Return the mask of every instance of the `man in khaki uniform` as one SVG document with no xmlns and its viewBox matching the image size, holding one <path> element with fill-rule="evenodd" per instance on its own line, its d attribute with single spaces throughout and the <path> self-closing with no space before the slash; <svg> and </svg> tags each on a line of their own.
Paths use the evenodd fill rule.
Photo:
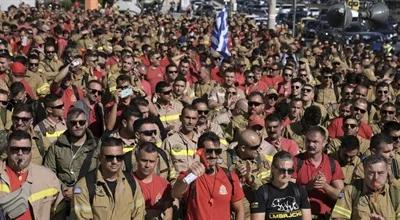
<svg viewBox="0 0 400 220">
<path fill-rule="evenodd" d="M 43 166 L 31 163 L 32 157 L 32 138 L 28 132 L 19 130 L 10 134 L 7 141 L 7 160 L 0 163 L 0 208 L 9 216 L 13 215 L 19 217 L 27 218 L 35 220 L 39 220 L 62 219 L 61 216 L 56 216 L 61 208 L 60 203 L 63 198 L 60 188 L 60 184 L 55 174 Z M 29 205 L 25 207 L 18 206 L 18 201 L 14 200 L 8 201 L 3 201 L 12 193 L 17 193 L 14 191 L 23 191 L 29 186 L 27 197 L 24 199 Z M 10 201 L 16 209 L 10 209 L 4 208 L 10 205 Z M 18 211 L 20 209 L 15 207 L 26 208 Z"/>
<path fill-rule="evenodd" d="M 344 185 L 348 185 L 352 183 L 353 174 L 356 167 L 357 166 L 361 163 L 361 159 L 359 157 L 360 145 L 359 141 L 357 137 L 352 135 L 346 135 L 341 138 L 341 142 L 340 146 L 337 151 L 329 155 L 331 156 L 338 161 L 342 169 L 345 178 L 344 181 Z"/>
<path fill-rule="evenodd" d="M 55 79 L 55 78 L 58 74 L 60 69 L 63 65 L 62 61 L 58 58 L 55 44 L 53 41 L 49 40 L 45 45 L 45 59 L 43 60 L 39 63 L 39 70 L 38 70 L 42 75 L 45 81 L 49 82 Z"/>
<path fill-rule="evenodd" d="M 210 70 L 206 67 L 201 67 L 200 69 L 199 80 L 194 84 L 193 89 L 196 97 L 200 98 L 201 97 L 206 96 L 211 93 L 212 89 L 217 85 L 216 82 L 211 80 L 210 75 Z"/>
<path fill-rule="evenodd" d="M 372 128 L 374 134 L 380 133 L 381 132 L 381 128 L 383 127 L 385 123 L 392 121 L 397 121 L 396 118 L 396 107 L 393 103 L 389 102 L 385 102 L 381 107 L 379 112 L 381 112 L 379 114 L 375 114 L 376 117 L 379 117 L 379 119 L 371 124 L 371 128 Z"/>
<path fill-rule="evenodd" d="M 172 88 L 166 81 L 161 81 L 156 85 L 157 101 L 155 104 L 158 112 L 158 115 L 160 119 L 167 131 L 172 132 L 172 133 L 178 131 L 181 124 L 179 120 L 180 116 L 183 106 L 179 101 L 173 99 L 172 94 Z"/>
<path fill-rule="evenodd" d="M 5 90 L 1 89 L 0 90 L 0 130 L 8 130 L 11 128 L 12 124 L 12 111 L 10 110 L 9 103 L 9 92 Z"/>
<path fill-rule="evenodd" d="M 37 124 L 34 128 L 34 130 L 41 133 L 44 137 L 45 150 L 46 152 L 51 144 L 55 143 L 58 137 L 62 135 L 67 128 L 65 120 L 63 119 L 64 113 L 64 103 L 60 98 L 53 94 L 49 94 L 44 98 L 44 102 L 46 110 L 47 116 L 44 120 Z"/>
<path fill-rule="evenodd" d="M 325 106 L 329 104 L 335 104 L 337 103 L 337 99 L 334 88 L 333 79 L 332 80 L 333 75 L 331 71 L 332 70 L 323 70 L 322 75 L 321 73 L 322 78 L 321 83 L 316 89 L 316 102 Z"/>
<path fill-rule="evenodd" d="M 248 103 L 247 99 L 239 99 L 236 103 L 234 108 L 231 112 L 233 116 L 229 117 L 228 116 L 229 122 L 224 130 L 227 141 L 230 142 L 234 139 L 237 132 L 245 130 L 248 124 L 247 114 L 248 112 Z"/>
<path fill-rule="evenodd" d="M 398 185 L 389 184 L 388 173 L 388 165 L 385 158 L 383 156 L 375 154 L 370 156 L 366 159 L 363 162 L 365 169 L 364 173 L 365 175 L 365 179 L 346 186 L 341 193 L 332 212 L 331 219 L 353 219 L 368 220 L 372 219 L 376 220 L 391 219 L 399 219 L 400 215 L 399 204 L 399 196 L 400 194 Z"/>
<path fill-rule="evenodd" d="M 385 123 L 385 124 L 382 129 L 382 133 L 383 133 L 391 137 L 393 141 L 394 155 L 395 160 L 400 164 L 400 124 L 399 122 L 392 121 Z"/>
<path fill-rule="evenodd" d="M 77 220 L 92 219 L 104 220 L 115 219 L 144 219 L 145 211 L 145 206 L 142 193 L 138 184 L 130 171 L 122 171 L 122 167 L 124 155 L 123 150 L 123 142 L 119 139 L 111 138 L 105 138 L 102 142 L 99 156 L 100 164 L 99 168 L 89 173 L 83 178 L 78 181 L 74 188 L 73 206 L 73 215 Z"/>
<path fill-rule="evenodd" d="M 180 130 L 165 139 L 162 145 L 162 149 L 168 152 L 171 158 L 173 164 L 177 172 L 187 171 L 193 161 L 194 156 L 196 152 L 197 146 L 198 135 L 195 131 L 196 125 L 198 121 L 198 113 L 196 109 L 190 106 L 186 106 L 188 107 L 183 108 L 180 118 L 182 125 Z"/>
<path fill-rule="evenodd" d="M 33 93 L 36 94 L 38 89 L 39 91 L 44 88 L 41 87 L 44 86 L 44 82 L 45 82 L 41 76 L 41 74 L 39 71 L 39 65 L 40 59 L 38 55 L 33 53 L 29 55 L 28 60 L 29 60 L 28 67 L 27 72 L 26 70 L 25 80 L 31 88 Z"/>
<path fill-rule="evenodd" d="M 253 194 L 253 190 L 257 189 L 266 182 L 270 174 L 271 163 L 261 156 L 258 151 L 261 143 L 261 139 L 258 134 L 254 131 L 250 129 L 246 129 L 238 135 L 238 141 L 233 143 L 233 148 L 226 150 L 226 156 L 223 156 L 224 162 L 226 167 L 231 171 L 235 171 L 242 180 L 242 185 L 246 198 L 244 201 L 246 219 L 250 219 L 250 206 L 249 201 L 252 201 Z"/>
</svg>

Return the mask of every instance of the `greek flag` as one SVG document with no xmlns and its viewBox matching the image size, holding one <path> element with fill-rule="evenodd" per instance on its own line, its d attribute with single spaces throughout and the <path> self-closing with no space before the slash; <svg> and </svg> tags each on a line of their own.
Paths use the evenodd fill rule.
<svg viewBox="0 0 400 220">
<path fill-rule="evenodd" d="M 223 57 L 226 58 L 230 56 L 230 53 L 228 47 L 228 21 L 227 23 L 228 18 L 228 14 L 225 7 L 224 7 L 222 11 L 221 11 L 217 14 L 214 29 L 212 33 L 212 35 L 211 42 L 212 40 L 211 46 L 212 50 L 220 52 Z"/>
</svg>

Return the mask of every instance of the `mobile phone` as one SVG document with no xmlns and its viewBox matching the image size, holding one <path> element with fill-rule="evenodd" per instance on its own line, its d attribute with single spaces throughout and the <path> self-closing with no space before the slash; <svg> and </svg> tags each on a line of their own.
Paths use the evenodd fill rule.
<svg viewBox="0 0 400 220">
<path fill-rule="evenodd" d="M 127 89 L 123 89 L 120 93 L 120 97 L 122 98 L 125 98 L 132 95 L 133 93 L 133 92 L 132 88 L 125 88 Z"/>
<path fill-rule="evenodd" d="M 196 153 L 200 158 L 200 162 L 205 166 L 205 172 L 208 174 L 213 173 L 213 168 L 209 166 L 207 159 L 206 160 L 205 149 L 203 148 L 201 148 L 197 150 Z"/>
</svg>

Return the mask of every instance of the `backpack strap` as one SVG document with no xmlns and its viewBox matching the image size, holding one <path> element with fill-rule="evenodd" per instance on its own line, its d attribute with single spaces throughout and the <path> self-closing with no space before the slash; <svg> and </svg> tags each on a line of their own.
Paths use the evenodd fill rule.
<svg viewBox="0 0 400 220">
<path fill-rule="evenodd" d="M 92 206 L 93 202 L 95 194 L 95 189 L 97 184 L 96 175 L 96 170 L 95 170 L 86 174 L 85 177 L 87 189 L 88 189 L 89 201 Z"/>
<path fill-rule="evenodd" d="M 88 153 L 85 158 L 83 162 L 77 179 L 79 180 L 81 178 L 86 175 L 89 171 L 91 163 L 91 161 L 95 151 L 95 149 L 94 149 L 89 152 Z"/>
<path fill-rule="evenodd" d="M 170 164 L 169 163 L 168 156 L 165 151 L 164 152 L 161 148 L 157 147 L 156 149 L 158 153 L 164 161 L 166 163 L 168 171 L 167 171 L 168 173 L 167 174 L 168 178 L 170 178 L 171 170 Z"/>
<path fill-rule="evenodd" d="M 363 188 L 363 180 L 361 179 L 357 179 L 356 181 L 355 179 L 352 185 L 351 184 L 352 188 L 351 195 L 352 202 L 351 207 L 352 205 L 352 210 L 355 210 L 355 208 L 361 195 Z"/>
<path fill-rule="evenodd" d="M 46 136 L 47 130 L 44 124 L 45 123 L 40 122 L 39 124 L 38 122 L 38 126 L 40 131 L 43 135 L 44 136 Z"/>
<path fill-rule="evenodd" d="M 304 162 L 304 161 L 301 157 L 303 156 L 301 155 L 300 155 L 296 157 L 297 159 L 296 173 L 297 172 L 299 172 Z"/>
<path fill-rule="evenodd" d="M 229 168 L 237 162 L 237 157 L 236 153 L 234 149 L 227 149 L 227 168 L 229 169 L 231 169 Z"/>
<path fill-rule="evenodd" d="M 78 88 L 74 85 L 72 85 L 74 95 L 76 98 L 76 100 L 80 100 L 79 91 L 78 93 Z"/>
<path fill-rule="evenodd" d="M 132 171 L 133 167 L 132 162 L 133 164 L 132 157 L 133 151 L 128 151 L 128 152 L 124 154 L 124 158 L 125 170 L 128 171 Z"/>
<path fill-rule="evenodd" d="M 330 166 L 331 172 L 332 176 L 333 176 L 336 170 L 336 168 L 335 159 L 329 156 L 328 155 Z"/>
<path fill-rule="evenodd" d="M 129 184 L 132 192 L 132 198 L 136 197 L 135 196 L 136 188 L 136 182 L 133 176 L 130 172 L 130 171 L 125 170 L 124 172 L 123 170 L 123 173 Z"/>
<path fill-rule="evenodd" d="M 34 138 L 34 140 L 41 156 L 44 157 L 46 153 L 44 145 L 43 135 L 39 132 L 35 131 L 37 138 Z"/>
</svg>

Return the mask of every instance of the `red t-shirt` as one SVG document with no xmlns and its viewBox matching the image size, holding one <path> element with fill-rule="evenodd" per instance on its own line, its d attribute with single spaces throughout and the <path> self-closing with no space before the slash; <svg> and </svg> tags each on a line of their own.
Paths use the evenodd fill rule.
<svg viewBox="0 0 400 220">
<path fill-rule="evenodd" d="M 224 79 L 221 75 L 220 77 L 219 68 L 218 66 L 215 67 L 211 69 L 211 75 L 210 73 L 211 80 L 212 80 L 218 83 L 218 84 L 222 84 L 224 83 Z"/>
<path fill-rule="evenodd" d="M 294 141 L 293 140 L 281 137 L 279 141 L 280 141 L 280 145 L 279 145 L 282 150 L 289 152 L 292 156 L 296 156 L 299 152 L 299 148 L 297 143 Z M 274 141 L 267 141 L 270 143 L 273 145 L 274 145 Z"/>
<path fill-rule="evenodd" d="M 224 170 L 219 167 L 217 173 L 214 175 L 205 174 L 197 178 L 188 189 L 185 193 L 184 197 L 184 201 L 187 201 L 187 207 L 186 220 L 199 220 L 210 219 L 226 220 L 230 219 L 230 206 L 232 202 L 238 201 L 244 198 L 244 194 L 238 177 L 234 172 L 231 172 L 234 188 L 234 192 L 232 196 L 232 186 Z M 183 179 L 187 175 L 187 171 L 180 174 L 179 179 Z"/>
<path fill-rule="evenodd" d="M 296 170 L 292 177 L 296 179 L 296 183 L 300 185 L 307 185 L 318 173 L 320 171 L 325 175 L 327 183 L 331 183 L 335 180 L 344 180 L 344 175 L 340 166 L 336 160 L 335 163 L 335 171 L 332 176 L 330 161 L 328 155 L 324 154 L 320 166 L 316 167 L 312 164 L 310 160 L 304 158 L 304 154 L 301 154 L 296 157 L 302 158 L 304 160 L 300 170 Z M 312 213 L 316 215 L 320 214 L 324 214 L 331 213 L 331 210 L 334 206 L 336 201 L 332 200 L 326 193 L 323 189 L 313 189 L 310 191 L 308 191 L 308 194 L 310 201 Z M 295 170 L 297 167 L 297 160 L 294 160 L 294 164 Z"/>
<path fill-rule="evenodd" d="M 145 205 L 146 209 L 159 209 L 163 210 L 162 203 L 166 202 L 170 203 L 172 201 L 171 196 L 171 186 L 169 182 L 165 179 L 159 176 L 153 174 L 152 178 L 152 182 L 148 183 L 144 183 L 143 181 L 139 179 L 138 179 L 135 174 L 135 177 L 138 181 L 145 201 Z"/>
<path fill-rule="evenodd" d="M 8 175 L 10 182 L 11 193 L 19 189 L 26 180 L 27 178 L 28 172 L 22 173 L 19 175 L 13 171 L 10 167 L 6 166 L 6 171 Z M 28 209 L 27 209 L 24 214 L 23 214 L 15 219 L 18 220 L 31 220 L 33 219 L 31 213 L 32 212 Z"/>
<path fill-rule="evenodd" d="M 248 95 L 253 92 L 255 91 L 263 93 L 267 93 L 266 92 L 268 88 L 266 84 L 264 82 L 260 81 L 258 82 L 257 82 L 253 84 L 247 86 L 246 85 L 244 89 L 246 94 L 247 95 Z"/>
<path fill-rule="evenodd" d="M 272 88 L 277 89 L 279 83 L 283 81 L 283 77 L 279 75 L 271 77 L 267 76 L 263 76 L 261 79 L 261 81 L 262 81 L 266 84 L 268 88 Z"/>
<path fill-rule="evenodd" d="M 153 67 L 149 67 L 146 76 L 146 80 L 150 83 L 153 94 L 155 91 L 156 84 L 161 81 L 164 80 L 165 75 L 164 72 L 163 68 L 160 66 L 159 66 L 155 68 Z"/>
<path fill-rule="evenodd" d="M 327 129 L 329 133 L 329 137 L 332 138 L 338 138 L 344 136 L 343 125 L 343 118 L 341 117 L 337 117 L 339 118 L 335 118 L 330 124 Z M 358 132 L 358 135 L 366 139 L 370 139 L 373 135 L 373 131 L 371 127 L 367 124 L 361 121 L 360 124 Z"/>
</svg>

